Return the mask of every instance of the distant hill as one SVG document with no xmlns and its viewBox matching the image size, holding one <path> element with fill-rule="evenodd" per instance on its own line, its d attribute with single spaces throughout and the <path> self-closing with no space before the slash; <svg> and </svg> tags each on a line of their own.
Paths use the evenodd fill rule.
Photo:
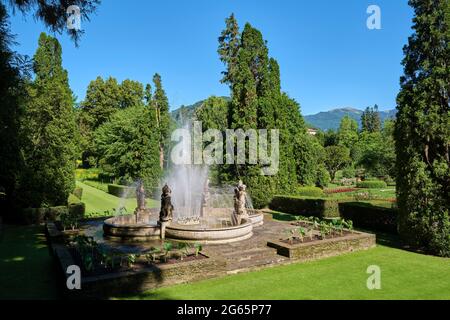
<svg viewBox="0 0 450 320">
<path fill-rule="evenodd" d="M 304 116 L 305 121 L 309 126 L 323 130 L 334 129 L 338 129 L 342 118 L 347 115 L 356 120 L 361 128 L 361 116 L 363 111 L 358 109 L 352 108 L 338 108 L 326 112 L 322 112 L 312 115 Z M 379 111 L 382 122 L 389 118 L 395 118 L 396 110 L 392 110 L 384 111 Z"/>
<path fill-rule="evenodd" d="M 334 129 L 334 130 L 338 128 L 342 118 L 347 115 L 356 120 L 361 128 L 361 116 L 364 111 L 353 108 L 338 108 L 326 112 L 322 112 L 312 115 L 304 116 L 306 123 L 311 127 L 323 130 Z M 195 112 L 195 110 L 201 106 L 205 100 L 201 100 L 191 105 L 181 107 L 171 112 L 172 118 L 179 124 L 183 123 L 184 120 L 191 119 Z M 391 118 L 395 118 L 396 110 L 383 111 L 380 111 L 380 115 L 382 122 L 386 119 Z M 230 97 L 221 97 L 229 101 Z"/>
<path fill-rule="evenodd" d="M 171 113 L 172 118 L 179 124 L 182 124 L 186 119 L 190 119 L 192 118 L 194 114 L 196 109 L 200 107 L 204 102 L 206 99 L 197 102 L 191 105 L 185 106 L 184 105 L 173 111 Z M 227 97 L 220 97 L 228 100 L 231 98 Z"/>
</svg>

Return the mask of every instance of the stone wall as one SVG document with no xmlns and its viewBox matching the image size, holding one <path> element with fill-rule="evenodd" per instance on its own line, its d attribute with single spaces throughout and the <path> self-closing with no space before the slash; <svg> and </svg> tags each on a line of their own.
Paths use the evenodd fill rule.
<svg viewBox="0 0 450 320">
<path fill-rule="evenodd" d="M 371 234 L 356 232 L 354 233 L 343 237 L 333 238 L 311 242 L 291 245 L 280 241 L 269 241 L 268 246 L 276 248 L 278 254 L 300 261 L 309 261 L 327 257 L 336 256 L 348 252 L 352 252 L 361 250 L 365 250 L 376 246 L 376 235 Z"/>
</svg>

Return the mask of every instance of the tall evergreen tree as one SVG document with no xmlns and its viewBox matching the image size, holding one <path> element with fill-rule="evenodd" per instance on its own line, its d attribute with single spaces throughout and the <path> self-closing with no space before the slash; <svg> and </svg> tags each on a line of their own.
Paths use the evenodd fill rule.
<svg viewBox="0 0 450 320">
<path fill-rule="evenodd" d="M 22 103 L 23 101 L 23 82 L 18 68 L 14 66 L 14 62 L 16 55 L 10 50 L 9 46 L 13 39 L 7 21 L 8 17 L 4 5 L 0 2 L 0 107 L 0 201 L 3 207 L 0 210 L 4 214 L 11 212 L 15 203 L 15 197 L 17 184 L 17 180 L 21 170 L 20 142 L 19 138 L 20 126 L 20 119 L 23 113 Z"/>
<path fill-rule="evenodd" d="M 219 46 L 218 51 L 221 61 L 227 66 L 227 70 L 222 72 L 223 78 L 220 82 L 230 84 L 233 82 L 234 76 L 237 71 L 237 63 L 238 53 L 240 46 L 240 36 L 239 27 L 233 13 L 230 17 L 225 20 L 226 24 L 226 28 L 222 32 L 219 38 Z"/>
<path fill-rule="evenodd" d="M 125 108 L 137 106 L 142 106 L 144 103 L 145 93 L 143 85 L 140 82 L 127 79 L 121 82 L 120 89 L 120 107 Z"/>
<path fill-rule="evenodd" d="M 171 119 L 169 111 L 169 104 L 168 99 L 164 90 L 162 84 L 161 76 L 156 72 L 153 77 L 153 81 L 155 90 L 153 95 L 152 102 L 152 106 L 155 113 L 156 119 L 156 124 L 159 129 L 160 157 L 160 166 L 162 170 L 167 165 L 167 155 L 169 143 L 169 136 L 171 128 Z"/>
<path fill-rule="evenodd" d="M 260 31 L 254 28 L 247 22 L 240 36 L 237 31 L 237 24 L 232 15 L 227 21 L 227 25 L 219 40 L 219 53 L 222 61 L 226 64 L 225 81 L 230 85 L 231 93 L 231 102 L 228 109 L 229 113 L 229 127 L 236 129 L 278 129 L 280 134 L 279 171 L 275 176 L 262 176 L 260 172 L 261 165 L 236 165 L 228 167 L 227 177 L 234 180 L 242 178 L 248 186 L 255 206 L 259 207 L 266 206 L 275 192 L 295 193 L 296 184 L 291 181 L 297 181 L 302 184 L 316 184 L 318 168 L 318 158 L 311 154 L 319 154 L 311 148 L 319 145 L 307 140 L 305 124 L 301 115 L 298 103 L 281 92 L 279 65 L 275 59 L 269 57 L 267 45 Z M 301 170 L 312 164 L 312 173 Z M 235 44 L 240 42 L 239 47 L 231 46 L 234 50 L 230 50 L 230 41 Z"/>
<path fill-rule="evenodd" d="M 444 256 L 450 256 L 450 224 L 449 220 L 450 206 L 450 109 L 449 105 L 450 87 L 450 5 L 448 0 L 410 0 L 409 3 L 415 13 L 413 28 L 414 32 L 404 49 L 404 74 L 401 78 L 401 90 L 397 99 L 397 119 L 395 127 L 396 150 L 397 158 L 397 191 L 399 211 L 399 232 L 410 244 L 422 246 L 432 253 Z"/>
<path fill-rule="evenodd" d="M 375 132 L 379 132 L 381 129 L 381 121 L 378 109 L 378 105 L 374 104 L 376 105 L 373 107 L 367 107 L 366 109 L 363 113 L 361 117 L 362 127 L 362 131 L 371 132 L 371 133 Z"/>
<path fill-rule="evenodd" d="M 62 68 L 62 49 L 57 39 L 42 33 L 39 38 L 39 45 L 34 58 L 35 81 L 29 85 L 28 91 L 30 100 L 26 107 L 22 125 L 22 130 L 24 142 L 22 150 L 25 168 L 21 180 L 21 194 L 24 205 L 35 207 L 50 206 L 66 204 L 69 193 L 73 191 L 75 184 L 74 174 L 76 155 L 76 144 L 77 134 L 74 116 L 72 93 L 69 86 L 67 71 Z"/>
</svg>

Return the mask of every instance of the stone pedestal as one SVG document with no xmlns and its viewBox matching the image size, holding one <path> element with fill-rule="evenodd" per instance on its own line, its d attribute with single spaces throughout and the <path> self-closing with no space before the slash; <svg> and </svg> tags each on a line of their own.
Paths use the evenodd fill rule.
<svg viewBox="0 0 450 320">
<path fill-rule="evenodd" d="M 158 223 L 160 227 L 160 236 L 163 241 L 165 238 L 165 234 L 166 228 L 169 224 L 170 226 L 170 221 L 159 221 Z"/>
</svg>

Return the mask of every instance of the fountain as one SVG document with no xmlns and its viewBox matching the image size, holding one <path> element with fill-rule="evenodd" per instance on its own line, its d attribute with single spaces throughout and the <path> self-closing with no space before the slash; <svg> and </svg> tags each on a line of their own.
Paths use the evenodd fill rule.
<svg viewBox="0 0 450 320">
<path fill-rule="evenodd" d="M 234 207 L 218 208 L 211 207 L 209 203 L 211 198 L 209 180 L 206 179 L 200 195 L 188 193 L 189 199 L 181 199 L 172 195 L 172 190 L 166 183 L 162 189 L 160 210 L 146 208 L 144 187 L 142 183 L 138 183 L 136 190 L 137 207 L 133 215 L 121 215 L 105 220 L 103 226 L 104 236 L 109 238 L 132 241 L 152 240 L 168 238 L 174 240 L 189 242 L 208 243 L 216 244 L 233 242 L 248 239 L 253 235 L 253 227 L 263 223 L 263 216 L 261 212 L 248 207 L 246 187 L 241 180 L 234 190 Z M 173 206 L 173 202 L 181 204 L 191 204 L 197 210 L 183 206 L 179 208 Z M 194 203 L 194 199 L 198 199 L 198 203 Z"/>
</svg>

